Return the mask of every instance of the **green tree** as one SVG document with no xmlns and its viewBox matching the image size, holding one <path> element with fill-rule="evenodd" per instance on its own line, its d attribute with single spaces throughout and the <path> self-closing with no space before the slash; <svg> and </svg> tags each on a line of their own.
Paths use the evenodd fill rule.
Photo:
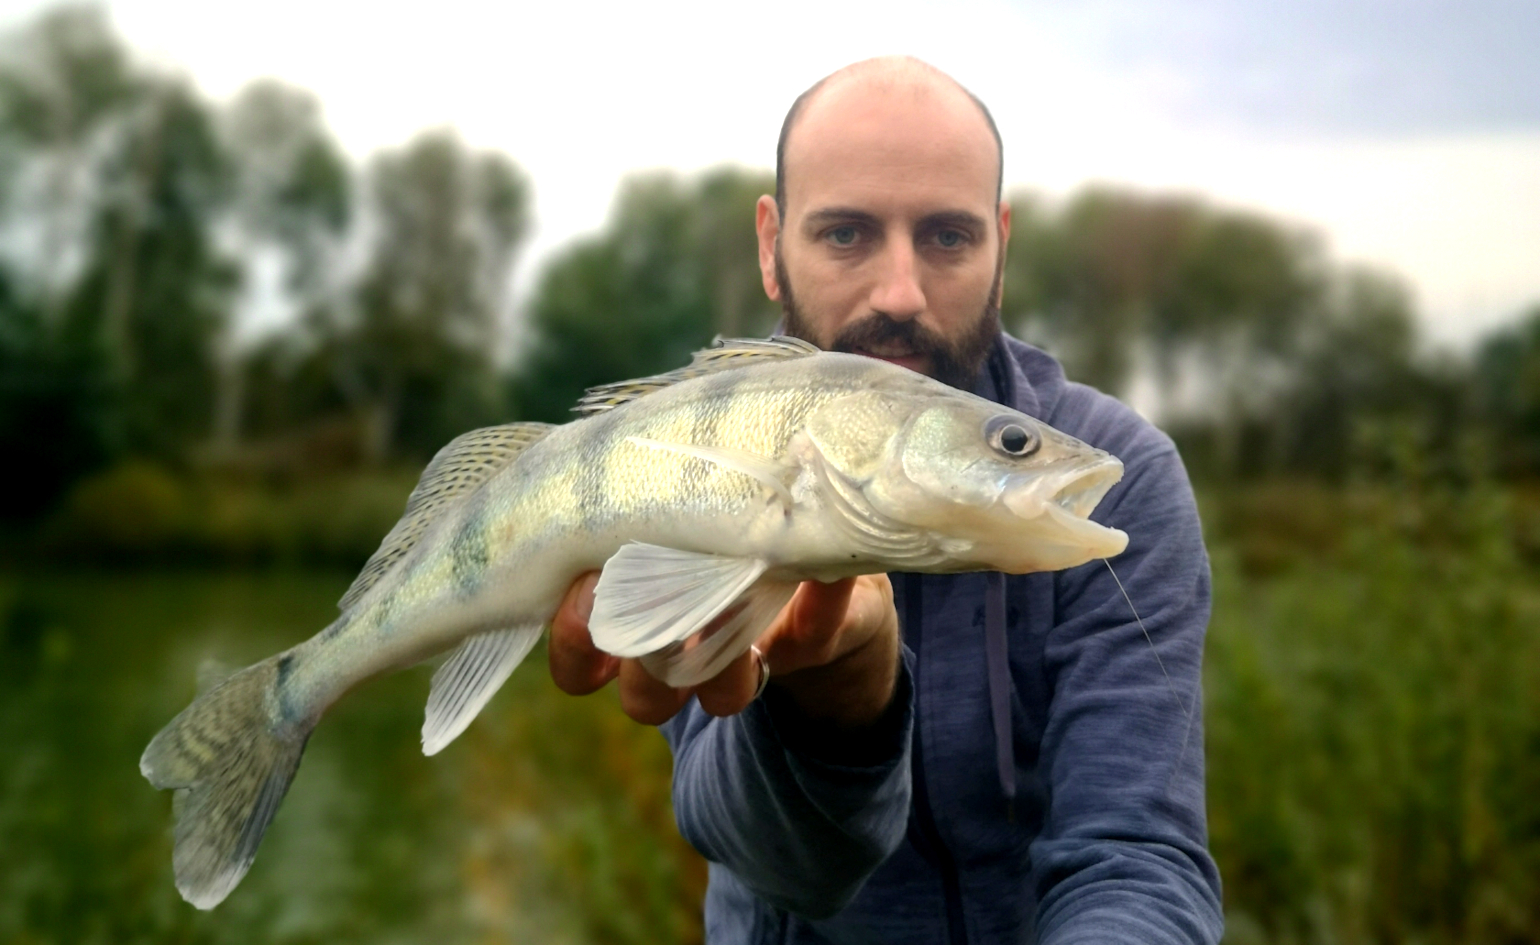
<svg viewBox="0 0 1540 945">
<path fill-rule="evenodd" d="M 503 340 L 510 270 L 528 230 L 530 189 L 522 172 L 506 157 L 492 152 L 473 153 L 450 132 L 427 132 L 400 150 L 380 155 L 371 165 L 366 213 L 373 236 L 369 263 L 347 307 L 328 311 L 322 318 L 323 349 L 333 361 L 333 377 L 346 402 L 365 420 L 365 456 L 378 463 L 398 454 L 428 455 L 460 431 L 498 420 L 504 411 L 497 367 Z"/>
<path fill-rule="evenodd" d="M 1126 392 L 1142 354 L 1148 358 L 1162 387 L 1169 392 L 1184 358 L 1202 363 L 1211 373 L 1232 373 L 1258 359 L 1283 355 L 1299 325 L 1316 309 L 1324 287 L 1319 249 L 1312 237 L 1256 215 L 1211 207 L 1200 199 L 1182 196 L 1145 196 L 1101 187 L 1083 190 L 1056 214 L 1031 194 L 1013 194 L 1013 232 L 1006 263 L 1006 292 L 1001 309 L 1004 322 L 1026 337 L 1044 341 L 1060 354 L 1072 376 L 1115 394 Z"/>
<path fill-rule="evenodd" d="M 146 79 L 131 63 L 129 52 L 111 29 L 103 8 L 85 5 L 66 5 L 54 9 L 0 39 L 0 145 L 7 167 L 5 195 L 13 210 L 30 216 L 40 223 L 41 235 L 28 262 L 35 286 L 50 306 L 59 306 L 77 276 L 95 205 L 105 195 L 99 185 L 100 162 L 117 150 L 114 140 L 120 137 L 125 116 L 146 96 Z"/>
<path fill-rule="evenodd" d="M 1475 383 L 1481 414 L 1494 430 L 1500 466 L 1509 473 L 1533 477 L 1540 473 L 1540 303 L 1536 303 L 1521 315 L 1514 326 L 1494 333 L 1482 342 L 1477 354 Z"/>
<path fill-rule="evenodd" d="M 778 318 L 778 308 L 764 296 L 757 265 L 757 244 L 753 228 L 755 199 L 773 190 L 773 176 L 724 167 L 690 180 L 666 173 L 635 176 L 623 183 L 604 231 L 577 243 L 551 261 L 541 277 L 529 309 L 533 339 L 516 382 L 523 416 L 564 421 L 576 397 L 588 386 L 675 368 L 716 335 L 757 335 L 767 333 Z"/>
<path fill-rule="evenodd" d="M 321 118 L 320 104 L 311 93 L 271 80 L 259 80 L 246 87 L 218 118 L 219 139 L 233 175 L 231 199 L 221 215 L 221 236 L 241 268 L 241 290 L 248 300 L 272 289 L 258 283 L 259 262 L 275 256 L 283 269 L 283 290 L 298 311 L 314 311 L 328 304 L 339 288 L 352 199 L 350 171 Z M 232 319 L 219 342 L 219 394 L 215 419 L 215 444 L 221 454 L 231 455 L 241 438 L 243 417 L 248 411 L 249 354 L 243 350 Z M 264 346 L 268 354 L 290 347 L 282 343 Z M 260 391 L 271 399 L 275 391 Z"/>
<path fill-rule="evenodd" d="M 9 157 L 7 227 L 22 249 L 12 256 L 15 296 L 32 321 L 11 334 L 20 341 L 9 357 L 33 360 L 18 376 L 41 378 L 16 396 L 42 410 L 42 389 L 70 391 L 68 415 L 79 419 L 62 432 L 95 441 L 59 445 L 59 455 L 73 457 L 66 479 L 96 461 L 125 451 L 176 458 L 209 433 L 213 342 L 224 316 L 229 272 L 214 253 L 208 226 L 211 211 L 223 197 L 223 167 L 211 133 L 208 109 L 184 83 L 138 67 L 97 8 L 69 7 L 46 14 L 0 42 L 0 138 Z M 43 398 L 60 409 L 60 395 Z"/>
<path fill-rule="evenodd" d="M 216 376 L 215 347 L 227 319 L 235 271 L 215 250 L 209 225 L 225 196 L 225 167 L 214 137 L 211 113 L 185 84 L 162 79 L 125 119 L 121 145 L 100 181 L 109 195 L 97 211 L 86 269 L 69 296 L 65 315 L 68 334 L 81 340 L 98 339 L 110 363 L 108 383 L 117 393 L 122 450 L 170 458 L 184 456 L 190 447 L 206 443 L 212 431 Z"/>
</svg>

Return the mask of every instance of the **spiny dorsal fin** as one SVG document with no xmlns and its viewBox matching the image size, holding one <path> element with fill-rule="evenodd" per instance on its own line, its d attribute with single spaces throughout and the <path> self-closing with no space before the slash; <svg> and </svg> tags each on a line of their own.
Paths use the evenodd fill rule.
<svg viewBox="0 0 1540 945">
<path fill-rule="evenodd" d="M 443 510 L 474 490 L 531 445 L 546 435 L 555 425 L 535 422 L 521 422 L 474 430 L 457 437 L 439 451 L 424 471 L 418 484 L 409 497 L 402 517 L 387 535 L 338 604 L 344 612 L 355 604 L 391 567 L 408 553 Z"/>
<path fill-rule="evenodd" d="M 589 389 L 572 410 L 584 416 L 609 410 L 663 388 L 698 377 L 767 361 L 800 358 L 819 353 L 820 349 L 802 340 L 785 336 L 775 336 L 768 339 L 716 339 L 712 347 L 696 352 L 688 366 L 656 376 L 613 383 Z"/>
</svg>

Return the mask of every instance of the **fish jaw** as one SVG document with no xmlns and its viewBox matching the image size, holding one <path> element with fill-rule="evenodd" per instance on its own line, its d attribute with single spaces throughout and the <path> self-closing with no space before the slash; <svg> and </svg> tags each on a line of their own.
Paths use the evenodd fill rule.
<svg viewBox="0 0 1540 945">
<path fill-rule="evenodd" d="M 1028 527 L 1028 535 L 1016 537 L 1021 549 L 1013 567 L 1001 568 L 1016 573 L 1041 570 L 1054 570 L 1120 554 L 1127 547 L 1128 537 L 1125 532 L 1091 521 L 1089 516 L 1109 490 L 1123 477 L 1123 464 L 1115 458 L 1104 454 L 1095 461 L 1056 472 L 1026 477 L 1015 483 L 1007 483 L 1001 497 L 1001 504 L 1012 513 L 1017 531 L 1024 522 Z"/>
</svg>

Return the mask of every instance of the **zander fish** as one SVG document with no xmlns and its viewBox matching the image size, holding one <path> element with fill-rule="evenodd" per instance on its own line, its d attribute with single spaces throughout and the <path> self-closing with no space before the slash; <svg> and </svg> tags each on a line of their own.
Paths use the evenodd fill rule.
<svg viewBox="0 0 1540 945">
<path fill-rule="evenodd" d="M 720 342 L 674 373 L 592 389 L 579 403 L 581 418 L 564 425 L 517 423 L 469 432 L 448 444 L 426 468 L 399 521 L 340 602 L 341 616 L 317 636 L 229 677 L 194 701 L 150 742 L 140 768 L 154 787 L 177 791 L 173 863 L 179 891 L 199 909 L 219 904 L 244 875 L 297 769 L 306 741 L 327 707 L 366 678 L 453 650 L 433 675 L 422 736 L 426 755 L 440 751 L 466 727 L 541 636 L 568 587 L 582 572 L 602 568 L 589 627 L 597 646 L 619 656 L 639 656 L 649 672 L 674 686 L 692 686 L 718 673 L 761 635 L 801 582 L 889 571 L 1024 573 L 1065 568 L 1122 552 L 1128 536 L 1087 520 L 1092 509 L 1123 473 L 1120 461 L 1023 414 L 885 362 L 820 350 L 790 338 Z"/>
</svg>

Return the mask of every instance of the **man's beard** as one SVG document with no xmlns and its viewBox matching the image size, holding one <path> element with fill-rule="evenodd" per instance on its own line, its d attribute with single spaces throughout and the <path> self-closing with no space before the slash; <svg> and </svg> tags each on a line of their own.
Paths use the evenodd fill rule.
<svg viewBox="0 0 1540 945">
<path fill-rule="evenodd" d="M 778 245 L 775 254 L 776 276 L 780 287 L 785 333 L 832 351 L 855 353 L 899 346 L 929 359 L 931 376 L 950 386 L 971 392 L 1000 330 L 1000 272 L 1004 257 L 998 260 L 993 285 L 983 310 L 973 324 L 961 337 L 951 341 L 913 319 L 898 321 L 881 312 L 874 312 L 843 326 L 833 339 L 820 338 L 797 304 Z"/>
</svg>

